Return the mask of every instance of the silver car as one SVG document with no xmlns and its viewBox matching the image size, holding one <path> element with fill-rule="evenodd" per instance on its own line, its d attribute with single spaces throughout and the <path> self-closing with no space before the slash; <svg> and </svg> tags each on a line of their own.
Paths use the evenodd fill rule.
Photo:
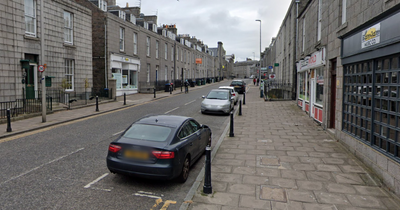
<svg viewBox="0 0 400 210">
<path fill-rule="evenodd" d="M 231 91 L 231 94 L 234 98 L 234 105 L 236 105 L 239 99 L 239 94 L 235 91 L 234 87 L 228 86 L 220 86 L 219 89 L 227 89 Z"/>
<path fill-rule="evenodd" d="M 201 106 L 201 112 L 204 113 L 220 113 L 229 114 L 232 109 L 233 111 L 234 105 L 234 98 L 231 94 L 230 90 L 222 89 L 214 89 L 209 92 L 207 96 L 202 96 L 204 100 L 202 101 Z"/>
</svg>

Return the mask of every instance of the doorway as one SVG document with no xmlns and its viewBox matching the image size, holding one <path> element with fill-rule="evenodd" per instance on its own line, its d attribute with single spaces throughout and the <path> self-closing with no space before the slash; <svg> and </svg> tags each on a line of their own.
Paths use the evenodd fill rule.
<svg viewBox="0 0 400 210">
<path fill-rule="evenodd" d="M 38 98 L 37 76 L 37 65 L 35 64 L 30 64 L 28 69 L 25 69 L 25 89 L 26 99 L 31 99 Z"/>
<path fill-rule="evenodd" d="M 335 129 L 335 120 L 336 114 L 335 116 L 336 108 L 336 91 L 337 85 L 336 76 L 336 72 L 337 60 L 335 59 L 330 61 L 330 65 L 331 81 L 331 88 L 330 93 L 331 91 L 330 102 L 330 119 L 329 128 Z"/>
</svg>

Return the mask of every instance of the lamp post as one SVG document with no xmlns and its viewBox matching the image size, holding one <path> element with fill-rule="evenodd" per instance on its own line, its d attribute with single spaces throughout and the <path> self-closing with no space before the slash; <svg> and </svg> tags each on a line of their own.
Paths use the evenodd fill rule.
<svg viewBox="0 0 400 210">
<path fill-rule="evenodd" d="M 259 50 L 260 55 L 259 60 L 259 77 L 258 77 L 260 81 L 261 84 L 261 21 L 262 20 L 258 19 L 254 21 L 259 21 L 260 23 L 260 52 Z"/>
</svg>

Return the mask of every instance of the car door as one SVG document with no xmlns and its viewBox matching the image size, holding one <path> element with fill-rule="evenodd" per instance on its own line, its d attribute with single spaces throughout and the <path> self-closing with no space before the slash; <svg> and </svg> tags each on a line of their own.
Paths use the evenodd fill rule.
<svg viewBox="0 0 400 210">
<path fill-rule="evenodd" d="M 192 120 L 189 121 L 189 124 L 193 132 L 194 140 L 195 141 L 194 144 L 196 148 L 195 154 L 196 158 L 203 153 L 205 147 L 204 142 L 205 142 L 204 137 L 204 131 L 203 133 L 199 123 L 192 119 Z"/>
<path fill-rule="evenodd" d="M 180 139 L 180 143 L 182 146 L 182 148 L 185 152 L 185 154 L 180 154 L 182 155 L 191 154 L 191 159 L 193 159 L 197 149 L 196 148 L 195 139 L 195 135 L 193 135 L 192 129 L 189 123 L 190 122 L 187 122 L 183 124 L 179 133 L 178 132 L 178 136 Z M 186 157 L 182 157 L 182 159 L 184 158 Z"/>
</svg>

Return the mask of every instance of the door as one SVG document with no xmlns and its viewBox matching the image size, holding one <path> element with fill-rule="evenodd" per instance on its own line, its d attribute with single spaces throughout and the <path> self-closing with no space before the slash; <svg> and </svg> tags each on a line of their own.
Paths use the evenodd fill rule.
<svg viewBox="0 0 400 210">
<path fill-rule="evenodd" d="M 37 76 L 36 65 L 31 65 L 30 64 L 29 69 L 25 69 L 26 76 L 25 77 L 25 89 L 26 99 L 33 99 L 38 97 L 37 88 Z"/>
<path fill-rule="evenodd" d="M 315 79 L 315 70 L 313 70 L 315 69 L 311 70 L 311 78 L 310 89 L 309 94 L 310 92 L 310 97 L 309 104 L 310 108 L 309 112 L 311 117 L 315 118 L 314 106 L 315 98 L 315 91 L 316 93 L 315 88 L 316 84 L 314 83 L 316 82 Z"/>
<path fill-rule="evenodd" d="M 336 75 L 336 59 L 331 61 L 331 71 L 330 69 L 331 75 L 331 91 L 330 89 L 331 94 L 330 98 L 330 102 L 329 104 L 331 105 L 330 110 L 330 119 L 329 128 L 331 128 L 335 129 L 335 121 L 336 103 L 336 90 L 337 86 Z"/>
</svg>

